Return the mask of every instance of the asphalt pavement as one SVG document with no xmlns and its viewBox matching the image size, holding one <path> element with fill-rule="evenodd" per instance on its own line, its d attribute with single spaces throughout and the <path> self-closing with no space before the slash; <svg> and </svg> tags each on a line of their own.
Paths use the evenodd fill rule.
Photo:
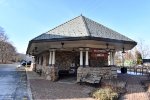
<svg viewBox="0 0 150 100">
<path fill-rule="evenodd" d="M 25 69 L 23 67 L 21 68 L 17 68 L 17 64 L 0 64 L 0 100 L 30 100 L 28 95 L 27 82 L 27 78 Z"/>
</svg>

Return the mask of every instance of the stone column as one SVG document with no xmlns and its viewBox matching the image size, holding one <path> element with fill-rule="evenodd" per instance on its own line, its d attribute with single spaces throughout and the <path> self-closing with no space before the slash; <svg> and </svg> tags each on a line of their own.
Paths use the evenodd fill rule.
<svg viewBox="0 0 150 100">
<path fill-rule="evenodd" d="M 82 79 L 83 67 L 83 48 L 79 48 L 80 52 L 80 67 L 78 67 L 77 72 L 77 82 L 80 82 L 81 77 Z"/>
<path fill-rule="evenodd" d="M 80 52 L 80 67 L 83 67 L 83 48 L 79 48 Z"/>
<path fill-rule="evenodd" d="M 50 68 L 50 80 L 52 81 L 56 81 L 58 78 L 58 69 L 55 65 L 55 49 L 53 49 L 52 54 L 52 66 Z"/>
<path fill-rule="evenodd" d="M 85 64 L 86 67 L 89 67 L 89 48 L 84 49 L 86 50 L 86 53 Z"/>
<path fill-rule="evenodd" d="M 52 80 L 52 74 L 50 73 L 52 73 L 51 69 L 52 63 L 52 52 L 53 54 L 52 50 L 49 50 L 49 66 L 46 70 L 46 80 Z"/>
<path fill-rule="evenodd" d="M 52 51 L 49 51 L 49 66 L 51 66 L 52 62 Z"/>
<path fill-rule="evenodd" d="M 110 52 L 110 65 L 113 65 L 113 59 L 112 52 Z"/>
</svg>

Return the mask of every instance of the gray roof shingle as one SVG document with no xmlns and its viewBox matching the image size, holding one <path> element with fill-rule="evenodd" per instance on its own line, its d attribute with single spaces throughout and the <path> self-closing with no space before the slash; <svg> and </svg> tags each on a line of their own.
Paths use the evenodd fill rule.
<svg viewBox="0 0 150 100">
<path fill-rule="evenodd" d="M 66 22 L 67 23 L 62 24 L 51 30 L 45 33 L 40 35 L 33 39 L 31 40 L 46 40 L 57 39 L 70 38 L 81 37 L 79 38 L 86 37 L 93 37 L 107 39 L 119 40 L 124 41 L 126 41 L 135 42 L 131 39 L 130 39 L 127 37 L 117 32 L 112 30 L 112 29 L 107 28 L 107 27 L 100 24 L 92 20 L 81 15 L 82 16 L 79 16 L 73 19 Z"/>
</svg>

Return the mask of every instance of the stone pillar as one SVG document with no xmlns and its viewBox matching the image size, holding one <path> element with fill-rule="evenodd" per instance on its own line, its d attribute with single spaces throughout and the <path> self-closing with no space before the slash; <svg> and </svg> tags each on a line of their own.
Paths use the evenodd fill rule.
<svg viewBox="0 0 150 100">
<path fill-rule="evenodd" d="M 79 48 L 80 52 L 80 67 L 78 67 L 77 72 L 77 82 L 80 82 L 80 80 L 82 76 L 81 77 L 83 70 L 83 48 Z"/>
<path fill-rule="evenodd" d="M 89 48 L 84 49 L 86 50 L 86 53 L 85 64 L 86 67 L 89 67 Z"/>
<path fill-rule="evenodd" d="M 51 72 L 50 70 L 51 74 L 50 72 L 51 80 L 52 81 L 56 81 L 58 78 L 58 68 L 53 66 L 51 67 L 50 68 Z"/>
<path fill-rule="evenodd" d="M 52 80 L 52 76 L 51 78 L 52 74 L 51 76 L 52 70 L 51 72 L 52 60 L 52 52 L 53 54 L 52 50 L 49 50 L 49 66 L 46 70 L 46 80 Z"/>
<path fill-rule="evenodd" d="M 55 65 L 55 49 L 53 49 L 52 54 L 52 66 L 50 68 L 50 80 L 52 81 L 56 81 L 58 78 L 58 69 Z"/>
<path fill-rule="evenodd" d="M 51 66 L 52 62 L 52 51 L 49 51 L 49 66 Z"/>
<path fill-rule="evenodd" d="M 110 65 L 113 65 L 113 59 L 112 52 L 110 52 Z"/>
<path fill-rule="evenodd" d="M 83 67 L 83 48 L 79 48 L 80 52 L 80 67 Z"/>
</svg>

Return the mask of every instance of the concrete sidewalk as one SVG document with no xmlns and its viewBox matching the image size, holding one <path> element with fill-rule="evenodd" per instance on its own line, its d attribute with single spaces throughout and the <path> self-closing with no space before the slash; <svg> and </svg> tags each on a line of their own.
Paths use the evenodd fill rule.
<svg viewBox="0 0 150 100">
<path fill-rule="evenodd" d="M 28 67 L 24 68 L 26 69 L 27 77 L 28 75 L 28 80 L 35 79 L 44 79 L 44 77 L 40 76 L 40 75 L 33 71 L 30 71 L 32 70 Z"/>
<path fill-rule="evenodd" d="M 27 80 L 28 84 L 27 82 L 28 86 L 27 84 L 28 89 L 28 93 L 30 98 L 30 100 L 33 100 L 33 95 L 32 97 L 33 94 L 32 93 L 30 81 L 30 80 L 34 79 L 32 80 L 37 79 L 44 79 L 44 78 L 39 76 L 36 72 L 30 70 L 32 69 L 29 67 L 25 67 L 27 78 L 28 82 Z"/>
</svg>

